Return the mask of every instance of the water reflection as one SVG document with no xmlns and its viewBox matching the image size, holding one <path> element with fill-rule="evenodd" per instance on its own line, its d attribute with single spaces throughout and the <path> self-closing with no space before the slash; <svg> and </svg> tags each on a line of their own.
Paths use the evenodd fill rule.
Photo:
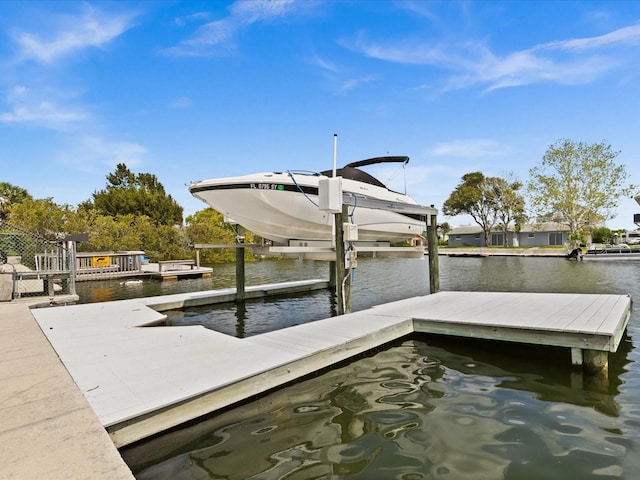
<svg viewBox="0 0 640 480">
<path fill-rule="evenodd" d="M 636 480 L 640 467 L 640 353 L 632 341 L 638 334 L 640 318 L 634 310 L 627 332 L 616 354 L 609 356 L 609 380 L 604 384 L 586 382 L 570 365 L 568 350 L 429 336 L 421 336 L 393 345 L 231 409 L 122 450 L 123 456 L 139 479 L 276 479 L 343 478 L 366 479 L 621 479 Z M 440 264 L 442 290 L 463 290 L 630 294 L 640 299 L 640 262 L 621 264 L 570 262 L 554 258 L 442 258 Z M 182 324 L 208 322 L 209 327 L 242 337 L 335 314 L 335 297 L 326 291 L 311 294 L 171 313 L 172 319 Z M 428 293 L 428 263 L 421 260 L 360 260 L 351 299 L 354 311 L 388 301 Z M 251 284 L 308 278 L 327 278 L 326 263 L 302 261 L 252 264 L 248 269 Z M 192 282 L 162 285 L 163 293 L 175 293 L 176 288 L 202 290 L 233 285 L 233 270 L 222 285 Z"/>
<path fill-rule="evenodd" d="M 571 388 L 568 379 L 572 368 L 566 363 L 557 364 L 553 372 L 542 367 L 533 371 L 506 358 L 485 364 L 482 349 L 472 349 L 470 354 L 426 336 L 404 342 L 270 394 L 255 401 L 124 450 L 123 455 L 138 479 L 196 478 L 260 479 L 359 478 L 363 479 L 414 478 L 514 478 L 631 478 L 622 461 L 628 449 L 638 448 L 638 443 L 624 436 L 625 422 L 619 418 L 613 395 L 595 394 Z M 565 378 L 561 384 L 555 383 L 558 376 Z"/>
</svg>

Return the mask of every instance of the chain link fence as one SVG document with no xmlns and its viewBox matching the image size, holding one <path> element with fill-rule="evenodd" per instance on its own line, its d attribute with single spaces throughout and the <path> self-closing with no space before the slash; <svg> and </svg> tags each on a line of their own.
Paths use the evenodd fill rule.
<svg viewBox="0 0 640 480">
<path fill-rule="evenodd" d="M 75 259 L 73 242 L 57 241 L 50 241 L 0 220 L 0 301 L 7 301 L 27 297 L 52 297 L 62 295 L 75 295 Z"/>
</svg>

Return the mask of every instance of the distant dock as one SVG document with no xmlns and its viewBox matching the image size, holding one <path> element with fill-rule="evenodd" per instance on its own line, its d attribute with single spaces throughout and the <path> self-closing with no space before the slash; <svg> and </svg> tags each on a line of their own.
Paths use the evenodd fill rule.
<svg viewBox="0 0 640 480">
<path fill-rule="evenodd" d="M 192 259 L 165 260 L 155 263 L 141 262 L 144 252 L 139 251 L 125 252 L 90 253 L 78 254 L 76 274 L 75 279 L 78 282 L 96 280 L 121 279 L 152 278 L 163 280 L 176 280 L 186 278 L 210 278 L 213 272 L 213 268 L 200 266 Z"/>
<path fill-rule="evenodd" d="M 606 373 L 608 354 L 617 350 L 630 316 L 631 298 L 622 295 L 464 292 L 444 292 L 398 301 L 342 316 L 333 317 L 242 339 L 233 337 L 198 326 L 165 327 L 163 310 L 210 302 L 209 296 L 234 295 L 233 289 L 223 290 L 34 310 L 33 315 L 116 445 L 120 447 L 244 400 L 402 337 L 421 332 L 565 347 L 571 350 L 571 361 Z M 287 284 L 247 287 L 247 295 L 252 290 L 258 294 Z"/>
</svg>

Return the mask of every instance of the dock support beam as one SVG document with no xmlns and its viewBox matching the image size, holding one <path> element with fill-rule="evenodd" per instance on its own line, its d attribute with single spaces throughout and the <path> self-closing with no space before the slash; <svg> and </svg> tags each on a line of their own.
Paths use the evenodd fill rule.
<svg viewBox="0 0 640 480">
<path fill-rule="evenodd" d="M 351 312 L 350 281 L 350 269 L 346 269 L 346 254 L 344 238 L 343 223 L 348 217 L 348 205 L 343 204 L 341 213 L 335 213 L 336 264 L 336 288 L 338 308 L 337 309 L 338 315 L 340 315 Z"/>
<path fill-rule="evenodd" d="M 429 263 L 429 285 L 431 294 L 436 293 L 440 291 L 439 276 L 439 271 L 437 237 L 437 216 L 433 214 L 429 216 L 430 218 L 430 225 L 427 226 L 428 259 Z"/>
<path fill-rule="evenodd" d="M 235 258 L 236 262 L 236 291 L 235 302 L 238 303 L 244 302 L 245 298 L 245 265 L 244 258 L 245 250 L 244 246 L 239 246 L 236 249 L 236 254 Z M 244 245 L 244 229 L 238 224 L 237 229 L 236 243 L 239 245 Z"/>
</svg>

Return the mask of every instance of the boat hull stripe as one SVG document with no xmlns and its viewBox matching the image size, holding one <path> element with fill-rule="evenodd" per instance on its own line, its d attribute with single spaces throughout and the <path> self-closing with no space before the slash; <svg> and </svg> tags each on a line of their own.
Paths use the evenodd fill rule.
<svg viewBox="0 0 640 480">
<path fill-rule="evenodd" d="M 195 186 L 190 187 L 190 193 L 195 194 L 201 192 L 221 190 L 246 189 L 254 189 L 268 191 L 273 191 L 302 192 L 308 195 L 319 195 L 318 187 L 313 187 L 301 185 L 295 185 L 278 183 L 248 182 L 247 183 Z M 412 219 L 424 222 L 427 216 L 413 213 L 395 212 Z"/>
</svg>

